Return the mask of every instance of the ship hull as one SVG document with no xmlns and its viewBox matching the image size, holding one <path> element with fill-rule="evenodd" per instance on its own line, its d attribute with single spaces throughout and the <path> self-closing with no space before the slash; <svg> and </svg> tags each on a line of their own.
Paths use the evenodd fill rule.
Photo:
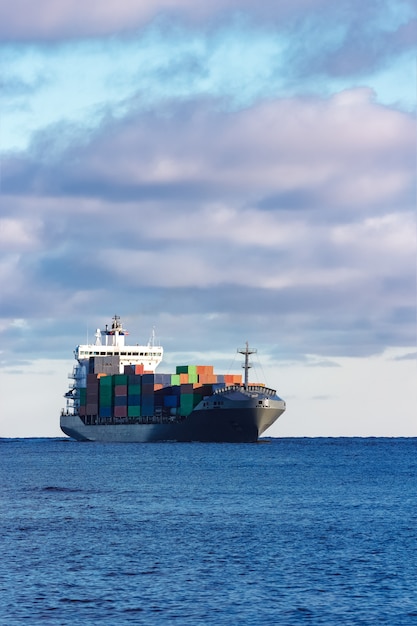
<svg viewBox="0 0 417 626">
<path fill-rule="evenodd" d="M 260 436 L 274 423 L 285 410 L 285 406 L 282 402 L 275 402 L 276 406 L 264 408 L 250 407 L 233 408 L 210 410 L 195 410 L 182 421 L 169 423 L 127 423 L 85 424 L 78 415 L 62 415 L 60 423 L 61 429 L 66 435 L 79 441 L 116 442 L 124 443 L 131 442 L 141 443 L 170 441 L 179 442 L 189 442 L 194 441 L 205 442 L 251 443 L 257 441 Z"/>
</svg>

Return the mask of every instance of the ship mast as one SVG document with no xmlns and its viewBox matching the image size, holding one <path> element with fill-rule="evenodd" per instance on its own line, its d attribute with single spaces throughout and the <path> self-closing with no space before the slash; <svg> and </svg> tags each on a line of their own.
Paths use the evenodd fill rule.
<svg viewBox="0 0 417 626">
<path fill-rule="evenodd" d="M 249 349 L 249 346 L 247 341 L 244 349 L 237 350 L 239 351 L 237 352 L 245 356 L 245 361 L 243 365 L 242 366 L 244 369 L 244 388 L 246 389 L 248 388 L 249 380 L 249 370 L 252 366 L 252 365 L 249 361 L 249 356 L 252 354 L 256 353 L 258 351 L 255 349 Z"/>
</svg>

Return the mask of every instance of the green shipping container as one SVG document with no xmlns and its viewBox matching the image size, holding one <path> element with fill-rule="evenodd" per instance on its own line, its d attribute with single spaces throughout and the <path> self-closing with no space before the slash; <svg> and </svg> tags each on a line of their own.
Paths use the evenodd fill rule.
<svg viewBox="0 0 417 626">
<path fill-rule="evenodd" d="M 141 415 L 141 410 L 139 406 L 128 406 L 127 410 L 128 412 L 128 417 L 140 417 Z"/>
<path fill-rule="evenodd" d="M 176 374 L 186 373 L 190 375 L 196 376 L 197 374 L 197 366 L 193 365 L 183 365 L 181 366 L 176 366 Z"/>
<path fill-rule="evenodd" d="M 117 374 L 112 377 L 114 380 L 114 384 L 117 385 L 127 385 L 128 383 L 128 376 L 125 374 Z"/>
<path fill-rule="evenodd" d="M 100 388 L 105 387 L 111 387 L 113 384 L 113 376 L 101 376 L 99 380 Z"/>
<path fill-rule="evenodd" d="M 128 395 L 140 395 L 141 391 L 141 385 L 139 384 L 133 384 L 128 386 Z"/>
<path fill-rule="evenodd" d="M 171 386 L 179 386 L 180 384 L 180 376 L 179 374 L 171 375 Z"/>
<path fill-rule="evenodd" d="M 183 415 L 187 415 L 192 412 L 192 411 L 194 407 L 194 394 L 182 394 L 180 397 L 180 413 Z"/>
<path fill-rule="evenodd" d="M 85 406 L 86 404 L 86 388 L 81 388 L 79 389 L 80 399 L 80 404 L 81 406 Z"/>
<path fill-rule="evenodd" d="M 99 393 L 100 393 L 111 395 L 113 392 L 114 394 L 114 386 L 112 385 L 100 385 L 99 389 Z"/>
</svg>

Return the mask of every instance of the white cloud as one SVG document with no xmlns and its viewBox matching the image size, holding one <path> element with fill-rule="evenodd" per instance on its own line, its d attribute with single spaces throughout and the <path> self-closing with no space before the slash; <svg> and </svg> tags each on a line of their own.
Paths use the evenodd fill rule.
<svg viewBox="0 0 417 626">
<path fill-rule="evenodd" d="M 416 217 L 412 213 L 392 214 L 376 217 L 371 217 L 359 222 L 337 226 L 329 232 L 330 238 L 336 246 L 351 250 L 351 265 L 364 268 L 368 271 L 372 268 L 373 276 L 393 276 L 404 277 L 407 273 L 416 256 L 417 246 Z"/>
<path fill-rule="evenodd" d="M 3 253 L 7 251 L 23 251 L 37 247 L 39 243 L 39 231 L 41 224 L 39 219 L 27 219 L 23 221 L 15 218 L 0 218 L 0 246 Z"/>
</svg>

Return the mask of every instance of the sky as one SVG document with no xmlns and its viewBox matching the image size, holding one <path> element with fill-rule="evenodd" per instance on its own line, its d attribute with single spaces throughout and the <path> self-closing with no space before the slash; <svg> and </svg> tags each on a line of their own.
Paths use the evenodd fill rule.
<svg viewBox="0 0 417 626">
<path fill-rule="evenodd" d="M 129 331 L 133 343 L 146 343 L 154 328 L 166 356 L 158 371 L 172 372 L 177 364 L 214 364 L 218 373 L 241 372 L 239 349 L 247 342 L 257 349 L 251 375 L 277 390 L 288 409 L 266 434 L 274 437 L 359 436 L 417 437 L 416 258 L 416 70 L 417 8 L 412 0 L 300 0 L 284 1 L 210 0 L 99 1 L 63 0 L 0 0 L 0 437 L 60 437 L 59 416 L 70 381 L 75 346 L 88 340 L 117 313 Z"/>
</svg>

